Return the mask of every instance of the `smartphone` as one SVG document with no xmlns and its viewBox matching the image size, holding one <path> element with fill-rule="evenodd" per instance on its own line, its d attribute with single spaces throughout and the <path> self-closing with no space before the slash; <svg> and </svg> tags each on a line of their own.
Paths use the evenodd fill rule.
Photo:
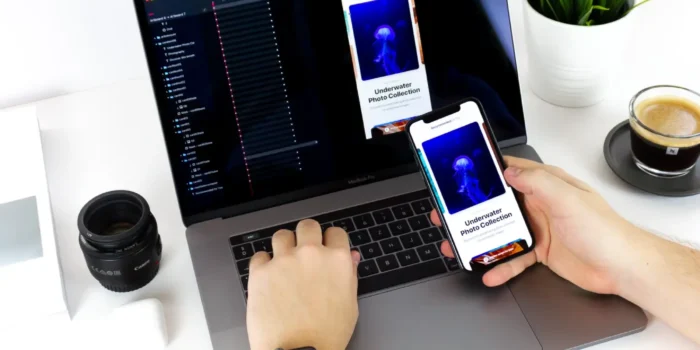
<svg viewBox="0 0 700 350">
<path fill-rule="evenodd" d="M 416 159 L 433 198 L 456 257 L 463 269 L 474 273 L 483 273 L 502 263 L 528 253 L 533 249 L 535 242 L 529 223 L 524 214 L 524 206 L 518 193 L 504 179 L 504 162 L 495 138 L 480 102 L 475 99 L 468 99 L 457 104 L 428 113 L 410 122 L 407 128 Z"/>
</svg>

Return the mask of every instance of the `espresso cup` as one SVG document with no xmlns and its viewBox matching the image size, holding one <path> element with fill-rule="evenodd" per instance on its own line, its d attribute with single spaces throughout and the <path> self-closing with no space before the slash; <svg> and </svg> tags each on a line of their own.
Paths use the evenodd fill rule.
<svg viewBox="0 0 700 350">
<path fill-rule="evenodd" d="M 673 86 L 652 86 L 641 91 L 634 96 L 630 104 L 631 146 L 634 161 L 639 169 L 653 176 L 670 178 L 684 176 L 693 170 L 700 156 L 700 94 L 685 88 Z"/>
</svg>

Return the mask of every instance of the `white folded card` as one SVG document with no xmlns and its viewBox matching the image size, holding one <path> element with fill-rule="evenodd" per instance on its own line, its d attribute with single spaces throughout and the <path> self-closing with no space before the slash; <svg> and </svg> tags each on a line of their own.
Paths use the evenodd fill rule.
<svg viewBox="0 0 700 350">
<path fill-rule="evenodd" d="M 13 326 L 30 321 L 38 317 L 59 313 L 67 313 L 56 244 L 39 128 L 34 107 L 24 107 L 6 111 L 0 111 L 0 311 L 0 327 Z"/>
</svg>

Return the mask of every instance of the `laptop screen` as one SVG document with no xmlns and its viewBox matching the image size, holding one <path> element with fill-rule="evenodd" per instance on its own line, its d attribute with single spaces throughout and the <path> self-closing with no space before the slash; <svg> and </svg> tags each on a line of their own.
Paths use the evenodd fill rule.
<svg viewBox="0 0 700 350">
<path fill-rule="evenodd" d="M 409 119 L 472 95 L 481 101 L 500 142 L 526 135 L 509 18 L 507 0 L 466 0 L 449 2 L 422 0 L 135 0 L 181 211 L 186 223 L 223 215 L 235 215 L 416 170 L 404 128 Z"/>
</svg>

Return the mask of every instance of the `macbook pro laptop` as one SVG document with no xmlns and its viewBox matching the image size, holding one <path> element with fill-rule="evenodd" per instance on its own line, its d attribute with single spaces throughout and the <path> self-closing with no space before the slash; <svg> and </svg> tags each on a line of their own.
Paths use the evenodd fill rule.
<svg viewBox="0 0 700 350">
<path fill-rule="evenodd" d="M 348 231 L 353 248 L 360 251 L 363 259 L 358 267 L 360 318 L 349 349 L 427 349 L 439 344 L 442 348 L 537 349 L 578 348 L 644 329 L 647 319 L 641 310 L 618 297 L 593 295 L 579 289 L 538 265 L 505 286 L 490 289 L 460 271 L 457 263 L 440 255 L 438 246 L 446 233 L 429 222 L 432 203 L 416 166 L 403 128 L 411 118 L 471 96 L 480 99 L 504 153 L 539 161 L 536 151 L 528 145 L 507 0 L 466 0 L 449 2 L 422 0 L 135 0 L 136 8 L 191 256 L 214 350 L 247 349 L 246 306 L 249 258 L 257 251 L 271 251 L 270 237 L 280 228 L 293 229 L 301 218 L 316 218 L 324 227 L 339 226 Z"/>
</svg>

